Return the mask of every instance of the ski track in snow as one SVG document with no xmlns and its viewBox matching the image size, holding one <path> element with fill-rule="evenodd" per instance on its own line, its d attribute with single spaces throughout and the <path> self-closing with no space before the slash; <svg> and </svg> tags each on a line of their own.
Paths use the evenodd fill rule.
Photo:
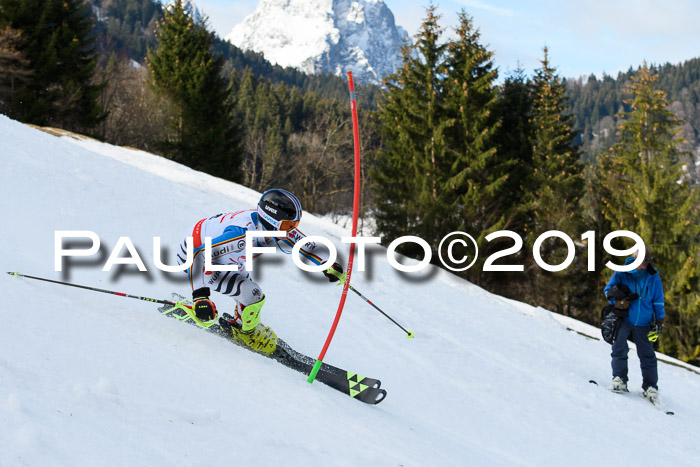
<svg viewBox="0 0 700 467">
<path fill-rule="evenodd" d="M 195 328 L 160 316 L 154 305 L 140 301 L 0 274 L 0 288 L 5 303 L 0 328 L 0 466 L 341 465 L 461 466 L 466 465 L 697 465 L 700 449 L 698 444 L 700 377 L 692 371 L 660 362 L 660 393 L 666 408 L 677 413 L 669 418 L 640 398 L 617 396 L 587 383 L 590 378 L 605 384 L 610 378 L 609 345 L 578 333 L 600 336 L 595 328 L 525 304 L 495 296 L 447 272 L 433 269 L 416 281 L 389 267 L 383 247 L 370 249 L 367 272 L 354 272 L 352 285 L 417 335 L 412 340 L 351 292 L 325 362 L 381 380 L 389 395 L 379 406 L 364 405 L 318 383 L 308 384 L 302 375 Z M 188 284 L 177 274 L 167 275 L 154 268 L 152 238 L 158 235 L 169 254 L 198 219 L 218 213 L 253 208 L 259 195 L 247 188 L 205 175 L 156 156 L 80 138 L 53 136 L 0 116 L 0 210 L 6 237 L 0 256 L 1 272 L 13 271 L 144 296 L 168 299 L 173 291 L 188 295 Z M 296 268 L 291 259 L 278 253 L 257 263 L 254 276 L 268 296 L 262 319 L 298 351 L 317 357 L 337 309 L 341 289 Z M 102 239 L 101 257 L 71 259 L 64 273 L 54 272 L 54 234 L 55 230 L 92 230 Z M 150 272 L 138 273 L 133 265 L 102 273 L 102 266 L 121 235 L 131 237 Z M 348 248 L 339 241 L 349 230 L 305 212 L 300 228 L 308 235 L 322 235 L 334 241 L 344 259 Z M 642 382 L 635 350 L 630 351 L 630 388 L 636 391 Z M 231 311 L 232 300 L 219 296 L 214 298 L 220 311 Z"/>
</svg>

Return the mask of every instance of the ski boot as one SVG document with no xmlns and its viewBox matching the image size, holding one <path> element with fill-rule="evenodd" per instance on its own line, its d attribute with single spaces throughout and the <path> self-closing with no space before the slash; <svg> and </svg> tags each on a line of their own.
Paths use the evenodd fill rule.
<svg viewBox="0 0 700 467">
<path fill-rule="evenodd" d="M 620 378 L 622 377 L 617 376 L 613 378 L 612 383 L 612 390 L 615 392 L 629 392 L 628 388 L 627 387 L 627 383 Z"/>
<path fill-rule="evenodd" d="M 269 356 L 277 349 L 277 337 L 270 327 L 260 323 L 259 317 L 261 308 L 264 303 L 264 298 L 263 301 L 243 307 L 238 306 L 236 312 L 236 316 L 233 317 L 225 313 L 221 318 L 219 323 L 225 335 L 231 336 L 232 340 L 241 345 L 248 347 L 252 350 L 267 356 Z M 238 312 L 240 307 L 241 313 Z"/>
<path fill-rule="evenodd" d="M 644 397 L 650 402 L 655 405 L 659 402 L 658 391 L 655 387 L 651 386 L 644 391 Z"/>
</svg>

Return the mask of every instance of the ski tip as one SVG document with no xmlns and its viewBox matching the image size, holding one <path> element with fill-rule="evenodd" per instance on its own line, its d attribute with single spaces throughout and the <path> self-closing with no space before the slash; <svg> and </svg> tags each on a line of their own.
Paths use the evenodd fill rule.
<svg viewBox="0 0 700 467">
<path fill-rule="evenodd" d="M 12 275 L 14 277 L 18 277 L 19 275 L 19 273 L 15 271 L 16 272 L 7 272 L 7 274 Z"/>
<path fill-rule="evenodd" d="M 361 401 L 371 405 L 377 405 L 385 399 L 387 394 L 386 390 L 382 389 L 377 389 L 373 390 L 369 390 L 364 393 L 357 398 Z"/>
<path fill-rule="evenodd" d="M 374 402 L 375 405 L 380 403 L 381 402 L 385 399 L 387 394 L 386 390 L 382 389 L 380 389 L 378 394 Z"/>
<path fill-rule="evenodd" d="M 408 331 L 407 334 L 407 338 L 414 338 L 414 336 L 415 336 L 413 331 Z"/>
<path fill-rule="evenodd" d="M 665 413 L 668 415 L 674 415 L 676 414 L 672 411 L 666 411 Z"/>
<path fill-rule="evenodd" d="M 594 380 L 589 380 L 589 384 L 590 383 L 597 385 L 599 384 Z"/>
</svg>

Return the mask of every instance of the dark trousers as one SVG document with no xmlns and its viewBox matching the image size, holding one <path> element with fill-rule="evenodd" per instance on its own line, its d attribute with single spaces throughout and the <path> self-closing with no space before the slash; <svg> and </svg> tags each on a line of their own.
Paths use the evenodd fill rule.
<svg viewBox="0 0 700 467">
<path fill-rule="evenodd" d="M 620 325 L 616 339 L 612 346 L 612 371 L 613 377 L 619 376 L 623 381 L 628 382 L 628 354 L 629 348 L 627 342 L 628 337 L 632 334 L 635 342 L 640 363 L 643 381 L 642 387 L 645 391 L 650 386 L 657 388 L 658 378 L 657 363 L 653 343 L 648 340 L 649 326 L 635 326 L 628 322 L 623 320 Z"/>
</svg>

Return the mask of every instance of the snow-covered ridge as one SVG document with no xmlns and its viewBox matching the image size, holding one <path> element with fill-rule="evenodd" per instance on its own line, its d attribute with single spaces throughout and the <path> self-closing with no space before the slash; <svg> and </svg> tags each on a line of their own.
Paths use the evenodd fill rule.
<svg viewBox="0 0 700 467">
<path fill-rule="evenodd" d="M 379 83 L 384 76 L 395 71 L 400 63 L 399 48 L 408 37 L 406 32 L 395 23 L 393 14 L 382 0 L 260 0 L 255 11 L 232 29 L 226 39 L 242 49 L 262 52 L 268 60 L 279 65 L 295 67 L 307 73 L 330 73 L 339 75 L 352 70 L 360 83 Z"/>
<path fill-rule="evenodd" d="M 700 377 L 691 370 L 661 363 L 659 367 L 661 400 L 677 414 L 670 418 L 641 398 L 639 362 L 633 350 L 630 354 L 630 396 L 612 394 L 603 387 L 609 379 L 610 345 L 567 329 L 597 337 L 596 329 L 535 307 L 493 295 L 445 271 L 434 268 L 410 279 L 387 264 L 385 248 L 368 249 L 367 272 L 353 272 L 353 286 L 417 335 L 412 340 L 351 292 L 326 362 L 381 380 L 389 395 L 379 406 L 366 406 L 320 384 L 309 385 L 303 376 L 200 330 L 163 317 L 147 302 L 13 277 L 3 272 L 14 271 L 166 300 L 173 291 L 188 295 L 188 283 L 154 270 L 145 275 L 130 268 L 110 273 L 100 271 L 106 255 L 72 265 L 67 278 L 54 271 L 54 230 L 93 230 L 110 249 L 121 235 L 131 237 L 150 270 L 152 237 L 160 235 L 164 248 L 177 244 L 201 217 L 254 206 L 260 193 L 195 171 L 158 156 L 55 131 L 49 134 L 0 116 L 0 213 L 7 238 L 0 245 L 0 289 L 4 301 L 0 313 L 0 466 L 160 466 L 187 465 L 324 466 L 328 465 L 483 466 L 697 465 Z M 336 312 L 342 289 L 295 267 L 289 257 L 279 255 L 257 265 L 254 277 L 268 297 L 261 319 L 296 349 L 314 357 L 319 353 Z M 305 234 L 326 236 L 344 252 L 340 239 L 347 229 L 305 212 L 300 225 Z M 232 301 L 217 295 L 214 300 L 221 311 L 231 311 Z"/>
</svg>

